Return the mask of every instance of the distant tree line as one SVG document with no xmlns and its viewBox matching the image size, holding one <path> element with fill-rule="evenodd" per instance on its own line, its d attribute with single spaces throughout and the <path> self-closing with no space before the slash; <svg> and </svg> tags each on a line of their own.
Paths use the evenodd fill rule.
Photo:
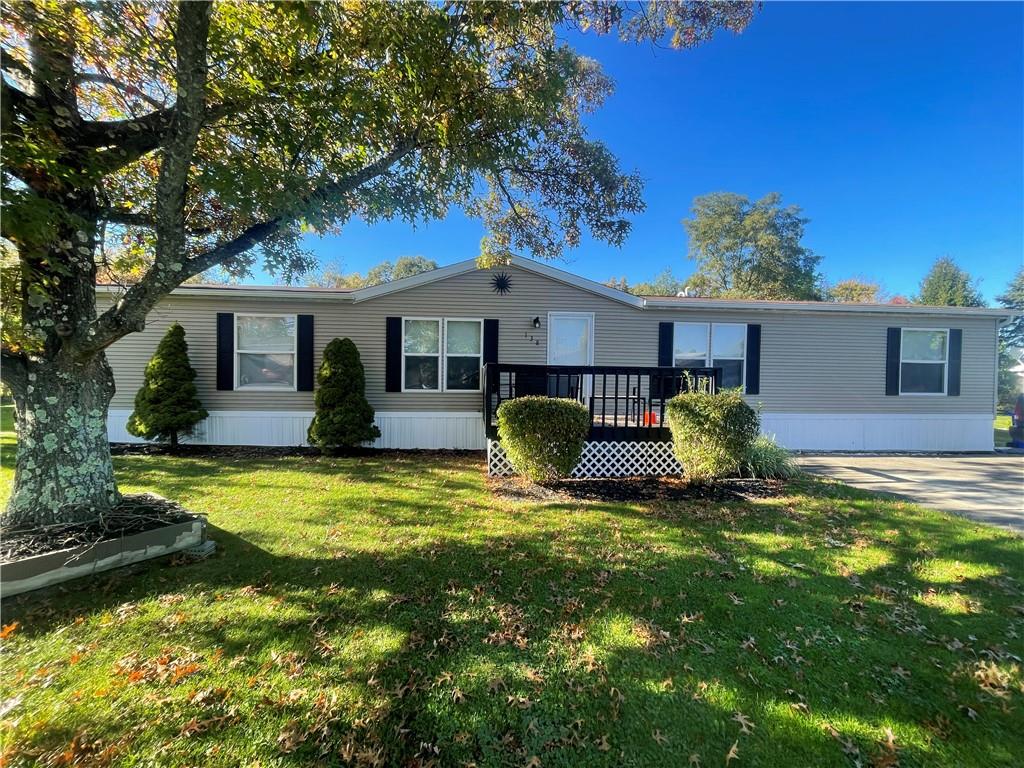
<svg viewBox="0 0 1024 768">
<path fill-rule="evenodd" d="M 697 197 L 694 201 L 691 216 L 683 221 L 689 237 L 688 259 L 695 264 L 694 274 L 685 279 L 677 278 L 668 267 L 653 280 L 630 284 L 625 277 L 608 279 L 607 285 L 638 295 L 667 296 L 682 294 L 710 297 L 773 300 L 814 300 L 847 303 L 929 304 L 952 306 L 984 306 L 977 280 L 947 255 L 937 259 L 923 279 L 915 296 L 909 297 L 889 293 L 880 280 L 864 276 L 853 276 L 831 283 L 827 282 L 820 271 L 822 257 L 802 243 L 808 220 L 797 205 L 783 205 L 780 193 L 771 193 L 756 201 L 740 194 L 719 192 Z"/>
</svg>

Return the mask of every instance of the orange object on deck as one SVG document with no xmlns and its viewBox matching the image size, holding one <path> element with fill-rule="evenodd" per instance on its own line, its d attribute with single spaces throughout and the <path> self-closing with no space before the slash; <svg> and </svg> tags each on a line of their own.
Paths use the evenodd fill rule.
<svg viewBox="0 0 1024 768">
<path fill-rule="evenodd" d="M 645 412 L 643 420 L 643 426 L 654 426 L 658 424 L 658 416 L 657 412 L 653 410 L 650 410 Z"/>
</svg>

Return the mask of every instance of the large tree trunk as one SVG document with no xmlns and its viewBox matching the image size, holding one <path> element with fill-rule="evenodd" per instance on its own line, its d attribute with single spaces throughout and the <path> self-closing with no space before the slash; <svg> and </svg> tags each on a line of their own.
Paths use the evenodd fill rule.
<svg viewBox="0 0 1024 768">
<path fill-rule="evenodd" d="M 15 392 L 18 440 L 14 487 L 4 517 L 5 525 L 38 525 L 95 519 L 118 503 L 120 498 L 114 478 L 106 424 L 108 406 L 114 391 L 113 375 L 104 355 L 100 353 L 83 362 L 76 362 L 63 355 L 52 361 L 29 361 L 27 368 L 27 383 L 23 392 Z"/>
<path fill-rule="evenodd" d="M 4 369 L 3 381 L 9 385 L 15 400 L 18 439 L 14 487 L 2 520 L 3 525 L 45 525 L 96 519 L 120 501 L 113 472 L 106 425 L 108 407 L 115 390 L 113 374 L 102 351 L 89 348 L 90 324 L 96 319 L 95 264 L 97 237 L 95 226 L 96 195 L 92 189 L 72 189 L 53 194 L 63 213 L 54 224 L 53 239 L 41 246 L 21 246 L 21 261 L 48 279 L 46 302 L 29 293 L 29 282 L 22 279 L 21 312 L 27 347 L 19 359 Z"/>
</svg>

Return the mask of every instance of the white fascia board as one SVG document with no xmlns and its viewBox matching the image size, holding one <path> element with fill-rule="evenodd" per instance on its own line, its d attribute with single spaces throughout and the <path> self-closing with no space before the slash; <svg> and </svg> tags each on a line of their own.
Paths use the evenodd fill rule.
<svg viewBox="0 0 1024 768">
<path fill-rule="evenodd" d="M 438 281 L 472 271 L 477 268 L 475 259 L 469 259 L 443 267 L 385 283 L 356 290 L 351 293 L 352 299 L 356 303 Z"/>
<path fill-rule="evenodd" d="M 316 300 L 326 300 L 346 302 L 352 301 L 352 292 L 340 291 L 329 289 L 250 286 L 224 286 L 184 285 L 171 290 L 170 297 L 211 297 L 256 298 Z M 102 284 L 95 287 L 97 293 L 118 295 L 125 293 L 127 289 L 121 286 Z"/>
<path fill-rule="evenodd" d="M 643 308 L 644 304 L 643 298 L 617 290 L 571 273 L 525 258 L 513 256 L 507 264 L 548 278 L 637 308 Z M 356 303 L 423 285 L 473 271 L 478 269 L 476 259 L 469 259 L 444 267 L 387 283 L 358 290 L 352 293 L 353 299 Z"/>
<path fill-rule="evenodd" d="M 644 298 L 616 289 L 560 269 L 535 261 L 514 256 L 510 260 L 510 265 L 544 276 L 548 278 L 618 302 L 642 309 L 646 304 Z"/>
<path fill-rule="evenodd" d="M 689 299 L 648 297 L 644 300 L 646 308 L 660 311 L 713 309 L 734 310 L 820 312 L 936 315 L 1011 318 L 1022 313 L 997 308 L 953 307 L 908 304 L 904 305 L 847 304 L 823 302 L 777 301 L 734 301 L 722 299 Z"/>
</svg>

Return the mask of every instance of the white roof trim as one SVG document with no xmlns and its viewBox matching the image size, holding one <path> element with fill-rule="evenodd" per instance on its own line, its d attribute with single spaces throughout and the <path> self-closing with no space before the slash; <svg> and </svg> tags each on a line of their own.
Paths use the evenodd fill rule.
<svg viewBox="0 0 1024 768">
<path fill-rule="evenodd" d="M 513 256 L 508 265 L 549 278 L 594 294 L 638 308 L 644 308 L 644 298 L 615 289 L 568 272 L 529 259 Z M 356 303 L 478 270 L 476 259 L 469 259 L 444 267 L 386 283 L 353 291 L 352 296 Z"/>
<path fill-rule="evenodd" d="M 860 304 L 802 301 L 767 301 L 672 297 L 644 297 L 633 295 L 534 260 L 513 256 L 508 265 L 641 310 L 678 311 L 709 310 L 865 313 L 991 317 L 1007 322 L 1023 313 L 1003 308 L 952 307 L 908 304 Z M 183 285 L 173 290 L 170 296 L 212 296 L 280 299 L 326 300 L 357 303 L 439 281 L 478 270 L 476 259 L 469 259 L 440 268 L 375 286 L 354 290 L 284 286 L 210 285 Z M 115 285 L 96 285 L 97 293 L 123 294 L 125 288 Z"/>
<path fill-rule="evenodd" d="M 476 269 L 476 260 L 470 259 L 411 276 L 364 288 L 353 291 L 351 295 L 356 303 L 453 277 Z"/>
<path fill-rule="evenodd" d="M 787 311 L 905 314 L 983 316 L 1004 318 L 1015 313 L 1006 309 L 982 307 L 959 307 L 905 304 L 867 304 L 800 301 L 767 301 L 714 299 L 706 298 L 646 297 L 645 308 L 660 310 L 694 310 L 707 309 L 777 311 Z"/>
<path fill-rule="evenodd" d="M 198 297 L 267 298 L 276 299 L 327 300 L 352 302 L 352 292 L 338 289 L 278 286 L 212 285 L 202 285 L 194 284 L 179 286 L 171 291 L 171 297 Z M 128 288 L 119 285 L 99 284 L 95 287 L 98 293 L 115 294 L 124 294 Z"/>
</svg>

